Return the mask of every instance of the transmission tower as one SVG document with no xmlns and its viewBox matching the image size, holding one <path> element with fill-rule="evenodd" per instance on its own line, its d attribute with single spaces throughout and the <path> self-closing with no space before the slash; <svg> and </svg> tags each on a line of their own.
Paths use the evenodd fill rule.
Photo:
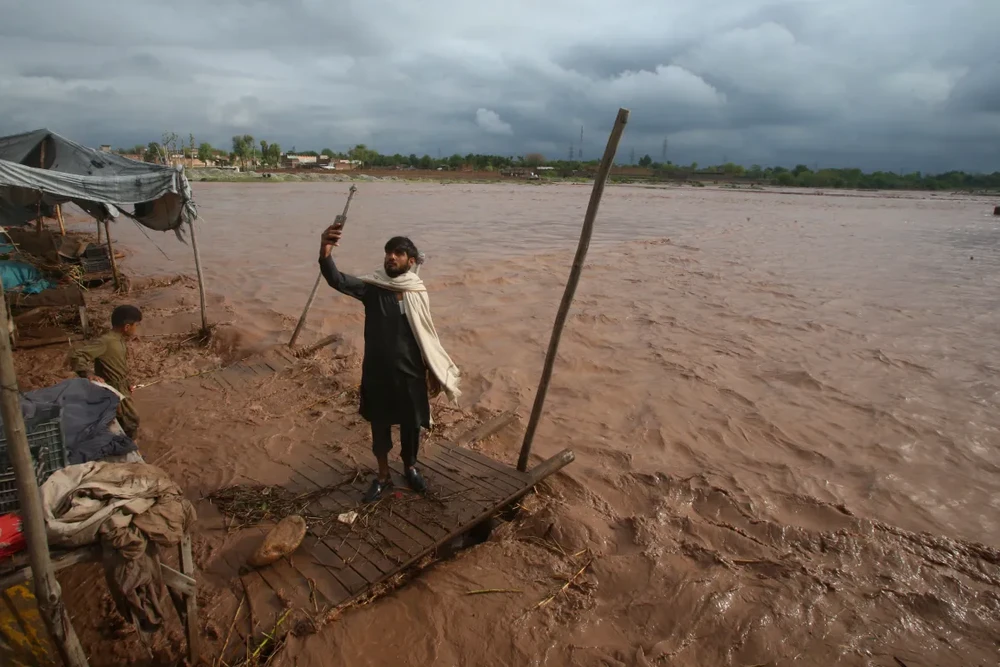
<svg viewBox="0 0 1000 667">
<path fill-rule="evenodd" d="M 569 147 L 568 157 L 569 161 L 573 161 L 574 159 L 574 147 L 571 143 Z"/>
<path fill-rule="evenodd" d="M 583 149 L 584 131 L 584 127 L 585 126 L 581 125 L 579 146 L 578 153 L 578 158 L 581 162 L 583 159 Z"/>
<path fill-rule="evenodd" d="M 668 139 L 664 138 L 662 146 L 662 151 L 661 162 L 665 163 L 666 162 L 668 143 Z"/>
<path fill-rule="evenodd" d="M 635 151 L 634 147 L 633 147 L 630 152 L 630 164 L 634 165 L 635 163 Z"/>
</svg>

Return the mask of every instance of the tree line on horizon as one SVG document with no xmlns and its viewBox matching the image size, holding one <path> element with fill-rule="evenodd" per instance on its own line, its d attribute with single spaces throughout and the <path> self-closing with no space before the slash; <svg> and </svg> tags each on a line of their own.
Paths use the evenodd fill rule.
<svg viewBox="0 0 1000 667">
<path fill-rule="evenodd" d="M 145 161 L 167 163 L 169 155 L 182 154 L 185 159 L 197 158 L 203 162 L 221 162 L 246 168 L 257 166 L 277 168 L 286 155 L 319 156 L 357 161 L 363 169 L 471 170 L 485 172 L 500 172 L 516 168 L 533 169 L 548 167 L 538 175 L 565 178 L 593 176 L 599 160 L 549 160 L 539 153 L 506 156 L 474 153 L 435 158 L 428 155 L 383 154 L 360 143 L 344 153 L 325 148 L 318 152 L 311 150 L 282 152 L 280 145 L 263 140 L 258 141 L 250 134 L 233 136 L 230 150 L 216 148 L 204 141 L 196 146 L 193 134 L 186 143 L 174 133 L 164 133 L 161 141 L 118 150 L 118 153 L 140 155 Z M 686 165 L 655 161 L 647 154 L 634 165 L 616 165 L 622 167 L 636 167 L 646 172 L 630 173 L 619 177 L 701 181 L 716 180 L 791 187 L 863 189 L 946 190 L 1000 190 L 1000 171 L 991 174 L 973 173 L 956 170 L 934 174 L 879 171 L 865 172 L 858 168 L 823 168 L 814 170 L 801 164 L 791 169 L 779 166 L 767 168 L 757 164 L 746 167 L 730 162 L 721 165 L 701 166 L 696 162 Z"/>
</svg>

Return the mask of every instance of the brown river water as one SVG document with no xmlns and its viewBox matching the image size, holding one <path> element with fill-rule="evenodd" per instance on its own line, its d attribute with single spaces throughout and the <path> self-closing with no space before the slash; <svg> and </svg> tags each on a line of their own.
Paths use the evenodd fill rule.
<svg viewBox="0 0 1000 667">
<path fill-rule="evenodd" d="M 784 192 L 616 186 L 605 191 L 589 256 L 563 338 L 534 452 L 541 458 L 570 447 L 578 458 L 551 485 L 545 514 L 567 548 L 591 548 L 596 562 L 568 596 L 543 617 L 521 618 L 523 607 L 491 596 L 445 596 L 470 587 L 477 572 L 491 571 L 509 587 L 534 564 L 514 543 L 486 543 L 427 573 L 395 595 L 353 613 L 288 651 L 298 664 L 325 664 L 332 651 L 350 664 L 733 664 L 999 664 L 1000 610 L 1000 219 L 992 217 L 993 199 L 952 195 Z M 360 182 L 337 261 L 345 272 L 365 272 L 380 265 L 382 244 L 393 234 L 408 234 L 429 258 L 422 270 L 441 340 L 463 372 L 463 407 L 516 410 L 526 420 L 589 196 L 590 186 Z M 344 206 L 348 183 L 194 184 L 202 220 L 198 237 L 209 291 L 218 297 L 212 317 L 236 322 L 249 345 L 287 340 L 317 273 L 318 234 Z M 114 234 L 131 249 L 130 272 L 194 272 L 189 250 L 168 236 L 153 235 L 170 261 L 128 222 Z M 322 286 L 303 341 L 338 331 L 360 352 L 363 315 L 357 303 Z M 508 437 L 490 453 L 512 462 L 518 442 Z"/>
</svg>

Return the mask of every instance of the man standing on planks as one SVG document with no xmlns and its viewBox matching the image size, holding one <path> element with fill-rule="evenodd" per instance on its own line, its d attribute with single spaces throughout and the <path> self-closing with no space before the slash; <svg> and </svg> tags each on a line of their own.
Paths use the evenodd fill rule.
<svg viewBox="0 0 1000 667">
<path fill-rule="evenodd" d="M 319 260 L 321 273 L 331 287 L 362 302 L 365 309 L 364 339 L 365 343 L 360 394 L 360 413 L 371 425 L 373 451 L 378 463 L 378 474 L 364 496 L 364 502 L 372 502 L 393 486 L 387 459 L 392 446 L 391 426 L 399 424 L 404 476 L 411 489 L 423 493 L 427 484 L 416 467 L 421 428 L 431 427 L 429 399 L 442 391 L 454 402 L 461 395 L 458 387 L 459 371 L 441 345 L 432 321 L 426 288 L 416 272 L 419 252 L 411 240 L 405 237 L 395 237 L 386 242 L 383 267 L 371 274 L 357 277 L 341 273 L 333 262 L 332 251 L 341 239 L 343 222 L 330 226 L 322 235 Z"/>
</svg>

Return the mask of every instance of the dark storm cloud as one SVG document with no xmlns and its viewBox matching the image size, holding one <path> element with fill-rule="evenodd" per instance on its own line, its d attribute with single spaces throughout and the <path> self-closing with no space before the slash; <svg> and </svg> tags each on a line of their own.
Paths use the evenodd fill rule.
<svg viewBox="0 0 1000 667">
<path fill-rule="evenodd" d="M 598 157 L 619 105 L 633 112 L 618 158 L 648 154 L 659 160 L 665 138 L 674 162 L 806 163 L 931 170 L 1000 168 L 994 146 L 1000 137 L 1000 48 L 991 32 L 1000 22 L 1000 4 L 994 0 L 921 1 L 725 0 L 708 5 L 692 0 L 631 2 L 618 7 L 584 0 L 490 3 L 295 0 L 131 1 L 84 3 L 71 0 L 46 0 L 30 3 L 3 2 L 0 15 L 0 134 L 47 126 L 89 144 L 131 145 L 157 139 L 164 130 L 226 146 L 233 134 L 249 133 L 289 147 L 342 149 L 363 142 L 383 152 L 446 154 L 474 152 L 567 154 L 584 126 L 584 157 Z"/>
</svg>

